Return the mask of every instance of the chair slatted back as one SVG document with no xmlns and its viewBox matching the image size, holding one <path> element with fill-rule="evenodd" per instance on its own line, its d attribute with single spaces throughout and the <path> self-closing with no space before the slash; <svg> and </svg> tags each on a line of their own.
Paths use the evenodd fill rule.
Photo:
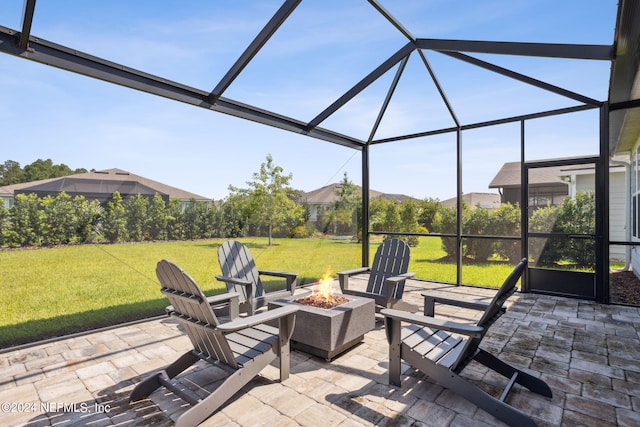
<svg viewBox="0 0 640 427">
<path fill-rule="evenodd" d="M 515 286 L 525 270 L 527 263 L 527 258 L 522 259 L 505 280 L 481 317 L 478 322 L 477 325 L 488 329 L 502 313 L 503 309 L 503 305 L 506 301 L 516 290 Z"/>
<path fill-rule="evenodd" d="M 264 290 L 256 264 L 248 248 L 239 242 L 232 240 L 228 240 L 221 245 L 218 249 L 218 257 L 223 276 L 249 280 L 254 284 L 253 297 L 260 297 L 264 295 Z M 251 299 L 244 286 L 227 283 L 227 290 L 230 292 L 237 292 L 240 296 L 241 303 Z"/>
<path fill-rule="evenodd" d="M 384 290 L 384 283 L 387 278 L 402 274 L 407 273 L 409 267 L 410 253 L 409 245 L 400 239 L 394 238 L 384 241 L 378 248 L 375 254 L 367 287 L 367 292 L 382 295 Z M 405 282 L 403 281 L 397 284 L 396 293 L 392 297 L 396 299 L 401 299 L 402 297 Z"/>
<path fill-rule="evenodd" d="M 524 272 L 527 264 L 527 258 L 522 259 L 505 280 L 493 298 L 477 323 L 477 326 L 482 326 L 484 330 L 480 338 L 469 338 L 455 363 L 453 363 L 454 370 L 458 371 L 464 368 L 475 352 L 484 336 L 489 328 L 504 312 L 503 305 L 510 296 L 514 294 L 516 284 Z"/>
<path fill-rule="evenodd" d="M 196 352 L 202 357 L 209 359 L 215 359 L 234 368 L 239 366 L 230 347 L 223 334 L 215 329 L 219 322 L 208 302 L 206 297 L 194 280 L 176 264 L 166 260 L 161 260 L 157 265 L 156 274 L 162 286 L 161 292 L 167 297 L 174 310 L 171 315 L 181 321 L 185 331 L 192 343 Z"/>
</svg>

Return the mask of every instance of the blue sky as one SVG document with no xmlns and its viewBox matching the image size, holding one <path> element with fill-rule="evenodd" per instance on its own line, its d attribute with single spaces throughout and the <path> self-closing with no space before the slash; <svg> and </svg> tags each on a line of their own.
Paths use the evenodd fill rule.
<svg viewBox="0 0 640 427">
<path fill-rule="evenodd" d="M 243 187 L 269 153 L 287 173 L 293 173 L 292 187 L 308 191 L 341 179 L 345 171 L 353 182 L 361 184 L 360 153 L 347 148 L 127 89 L 0 53 L 0 137 L 3 146 L 0 161 L 15 160 L 24 166 L 41 157 L 76 168 L 119 168 L 218 200 L 228 195 L 228 185 Z M 82 1 L 58 0 L 37 2 L 32 35 L 210 92 L 280 5 L 279 1 Z M 406 43 L 405 39 L 364 0 L 304 0 L 223 96 L 305 121 L 310 120 Z M 508 0 L 467 1 L 381 0 L 382 4 L 417 38 L 433 38 L 558 43 L 612 44 L 617 4 L 615 0 L 526 1 Z M 434 52 L 425 53 L 459 120 L 464 124 L 577 105 L 574 101 L 519 83 Z M 444 199 L 455 196 L 455 134 L 374 146 L 371 150 L 371 186 L 378 191 Z M 418 55 L 413 53 L 375 138 L 380 138 L 449 127 L 453 124 Z M 463 133 L 463 192 L 489 192 L 488 184 L 504 162 L 519 160 L 520 125 L 512 124 Z M 599 100 L 606 100 L 610 66 L 607 62 L 496 56 L 475 54 L 480 58 Z M 597 153 L 597 111 L 535 121 L 527 124 L 527 160 Z M 366 140 L 395 73 L 395 67 L 320 125 Z M 0 25 L 19 30 L 23 0 L 5 0 L 0 3 Z"/>
</svg>

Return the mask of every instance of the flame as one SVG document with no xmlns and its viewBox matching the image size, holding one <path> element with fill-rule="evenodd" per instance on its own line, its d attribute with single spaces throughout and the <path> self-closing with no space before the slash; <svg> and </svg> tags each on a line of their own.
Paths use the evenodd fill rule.
<svg viewBox="0 0 640 427">
<path fill-rule="evenodd" d="M 328 302 L 331 300 L 334 292 L 334 290 L 331 285 L 333 281 L 330 270 L 327 271 L 320 280 L 317 289 L 313 292 L 314 296 L 321 298 Z"/>
</svg>

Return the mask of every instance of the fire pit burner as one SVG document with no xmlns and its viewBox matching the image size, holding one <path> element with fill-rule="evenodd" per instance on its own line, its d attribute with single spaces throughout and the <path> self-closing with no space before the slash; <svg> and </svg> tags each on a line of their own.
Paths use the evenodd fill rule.
<svg viewBox="0 0 640 427">
<path fill-rule="evenodd" d="M 296 299 L 295 302 L 302 305 L 315 307 L 325 309 L 330 309 L 335 307 L 349 302 L 350 300 L 341 296 L 337 295 L 330 295 L 327 299 L 323 296 L 314 293 L 312 295 L 302 298 Z"/>
</svg>

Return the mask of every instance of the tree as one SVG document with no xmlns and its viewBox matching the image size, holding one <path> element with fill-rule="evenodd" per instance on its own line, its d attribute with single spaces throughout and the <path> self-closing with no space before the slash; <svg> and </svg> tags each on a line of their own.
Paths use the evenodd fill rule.
<svg viewBox="0 0 640 427">
<path fill-rule="evenodd" d="M 56 245 L 69 243 L 75 237 L 77 222 L 73 201 L 71 197 L 63 191 L 55 197 L 48 195 L 40 200 L 40 204 L 42 208 L 42 219 L 41 237 L 43 245 Z"/>
<path fill-rule="evenodd" d="M 236 192 L 237 193 L 230 194 L 225 200 L 221 208 L 220 218 L 221 216 L 220 235 L 226 237 L 240 237 L 245 235 L 250 214 L 249 213 L 249 199 L 247 195 Z"/>
<path fill-rule="evenodd" d="M 152 240 L 165 240 L 167 237 L 168 216 L 166 204 L 164 200 L 157 192 L 152 199 L 148 208 L 148 224 L 149 238 Z"/>
<path fill-rule="evenodd" d="M 4 164 L 0 165 L 0 186 L 3 186 L 45 179 L 66 176 L 81 173 L 86 173 L 88 169 L 80 168 L 73 170 L 68 166 L 64 164 L 54 164 L 51 159 L 43 160 L 39 159 L 21 169 L 19 162 L 11 160 L 7 160 Z"/>
<path fill-rule="evenodd" d="M 431 198 L 426 198 L 419 203 L 419 207 L 418 220 L 419 224 L 426 228 L 428 231 L 432 230 L 434 221 L 438 212 L 443 206 L 441 202 L 437 199 Z"/>
<path fill-rule="evenodd" d="M 410 199 L 401 204 L 400 209 L 401 228 L 400 231 L 415 233 L 418 229 L 418 212 L 417 203 Z M 414 247 L 418 245 L 418 236 L 401 236 L 409 245 Z"/>
<path fill-rule="evenodd" d="M 184 234 L 182 226 L 182 209 L 180 200 L 176 198 L 170 198 L 169 203 L 167 207 L 167 238 L 170 240 L 179 240 L 183 238 Z"/>
<path fill-rule="evenodd" d="M 268 245 L 272 246 L 272 235 L 274 227 L 279 226 L 291 221 L 294 217 L 304 217 L 303 208 L 293 200 L 294 191 L 289 185 L 293 174 L 283 175 L 283 168 L 274 164 L 270 153 L 266 158 L 266 163 L 262 163 L 259 172 L 253 174 L 252 181 L 248 181 L 249 189 L 238 189 L 232 186 L 228 187 L 233 192 L 249 196 L 250 213 L 250 222 L 258 227 L 267 227 Z"/>
<path fill-rule="evenodd" d="M 74 171 L 64 164 L 54 164 L 51 159 L 41 160 L 43 159 L 39 159 L 24 167 L 24 182 L 28 182 L 71 175 L 76 173 L 87 172 L 87 169 L 77 169 Z"/>
<path fill-rule="evenodd" d="M 137 194 L 128 198 L 124 206 L 126 221 L 126 227 L 128 234 L 128 238 L 132 241 L 141 241 L 145 239 L 147 224 L 148 207 L 149 201 L 147 198 L 139 194 Z"/>
<path fill-rule="evenodd" d="M 125 240 L 127 236 L 127 221 L 125 209 L 123 203 L 122 197 L 118 191 L 113 193 L 111 200 L 107 204 L 104 214 L 103 226 L 103 230 L 105 238 L 112 243 Z"/>
<path fill-rule="evenodd" d="M 0 165 L 0 186 L 5 186 L 19 183 L 24 182 L 24 172 L 18 162 L 12 160 L 8 160 L 4 162 L 4 164 Z"/>
<path fill-rule="evenodd" d="M 42 212 L 39 208 L 39 199 L 35 193 L 29 194 L 17 194 L 14 201 L 14 204 L 10 211 L 10 217 L 11 225 L 6 237 L 8 246 L 32 246 L 40 243 L 42 220 Z"/>
<path fill-rule="evenodd" d="M 349 180 L 346 171 L 340 185 L 335 190 L 335 194 L 339 197 L 334 204 L 334 220 L 337 225 L 348 229 L 352 226 L 356 209 L 360 202 L 360 195 L 358 191 L 358 187 Z"/>
<path fill-rule="evenodd" d="M 80 242 L 92 242 L 96 237 L 97 229 L 103 210 L 98 200 L 88 200 L 83 196 L 76 196 L 74 199 L 75 215 L 77 219 L 76 230 L 77 237 Z"/>
</svg>

